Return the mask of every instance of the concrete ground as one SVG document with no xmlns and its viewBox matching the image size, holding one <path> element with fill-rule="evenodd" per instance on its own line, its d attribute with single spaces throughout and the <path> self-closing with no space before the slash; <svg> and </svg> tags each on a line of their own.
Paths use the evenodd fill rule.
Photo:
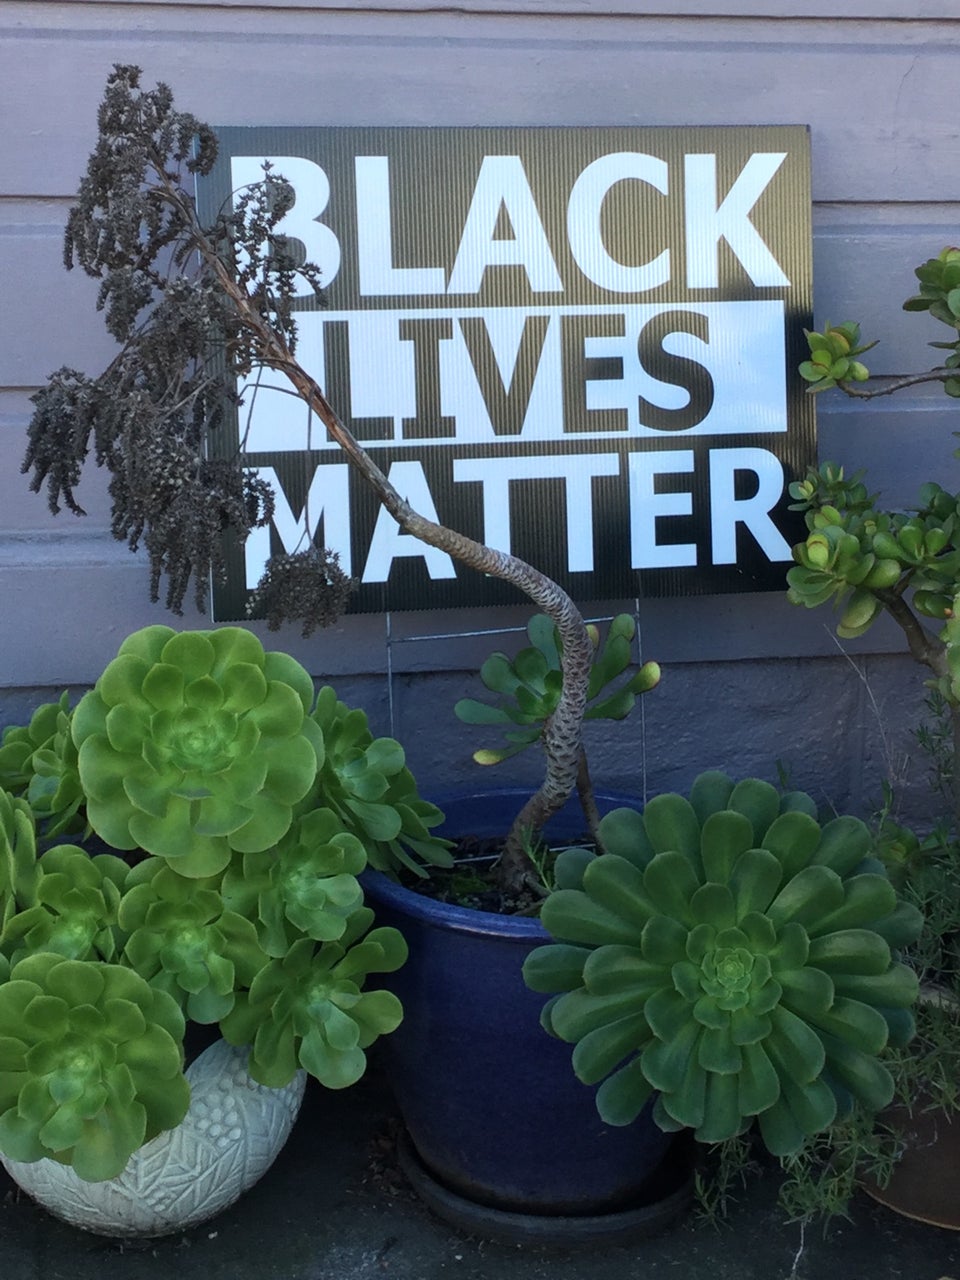
<svg viewBox="0 0 960 1280">
<path fill-rule="evenodd" d="M 863 1198 L 854 1205 L 854 1219 L 823 1231 L 784 1223 L 773 1205 L 776 1188 L 772 1178 L 753 1183 L 724 1225 L 717 1229 L 689 1216 L 660 1236 L 633 1244 L 560 1251 L 490 1242 L 462 1235 L 438 1220 L 411 1195 L 396 1165 L 393 1138 L 397 1125 L 384 1084 L 374 1074 L 360 1085 L 342 1095 L 311 1088 L 290 1141 L 267 1176 L 228 1212 L 191 1231 L 143 1245 L 123 1245 L 80 1232 L 53 1219 L 22 1195 L 0 1170 L 0 1279 L 5 1280 L 960 1280 L 960 1235 L 908 1221 Z"/>
</svg>

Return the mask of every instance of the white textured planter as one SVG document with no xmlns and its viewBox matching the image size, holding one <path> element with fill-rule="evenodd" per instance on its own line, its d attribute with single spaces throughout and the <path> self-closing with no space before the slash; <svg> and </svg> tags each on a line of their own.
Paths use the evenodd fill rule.
<svg viewBox="0 0 960 1280">
<path fill-rule="evenodd" d="M 0 1157 L 4 1167 L 18 1185 L 52 1214 L 84 1230 L 115 1237 L 155 1237 L 177 1232 L 209 1219 L 231 1205 L 267 1171 L 286 1141 L 301 1106 L 306 1077 L 302 1071 L 282 1090 L 257 1085 L 246 1070 L 248 1050 L 233 1048 L 221 1039 L 203 1052 L 185 1071 L 192 1090 L 189 1111 L 179 1126 L 164 1132 L 135 1152 L 121 1176 L 101 1183 L 81 1180 L 70 1167 L 46 1158 L 29 1164 Z"/>
</svg>

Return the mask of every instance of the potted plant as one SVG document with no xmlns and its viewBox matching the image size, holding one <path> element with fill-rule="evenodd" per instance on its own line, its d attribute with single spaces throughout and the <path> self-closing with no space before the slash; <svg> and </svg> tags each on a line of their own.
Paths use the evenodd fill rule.
<svg viewBox="0 0 960 1280">
<path fill-rule="evenodd" d="M 502 825 L 503 847 L 494 874 L 508 898 L 530 890 L 530 850 L 574 792 L 590 796 L 581 734 L 597 663 L 590 635 L 574 602 L 549 578 L 518 558 L 484 546 L 416 512 L 363 450 L 296 355 L 295 277 L 299 274 L 319 288 L 317 269 L 295 261 L 277 229 L 294 196 L 288 183 L 268 169 L 207 227 L 200 224 L 191 192 L 192 175 L 211 171 L 217 142 L 209 126 L 175 109 L 169 89 L 141 90 L 138 68 L 116 66 L 100 109 L 98 142 L 67 224 L 65 259 L 100 282 L 99 305 L 120 352 L 97 378 L 64 367 L 37 394 L 24 466 L 36 491 L 46 486 L 51 507 L 82 511 L 74 493 L 89 452 L 111 472 L 112 532 L 134 548 L 142 542 L 150 558 L 152 595 L 167 576 L 166 605 L 178 612 L 192 579 L 201 604 L 207 580 L 221 569 L 224 531 L 241 540 L 271 518 L 273 494 L 244 467 L 244 452 L 220 446 L 237 406 L 238 384 L 260 369 L 288 383 L 404 533 L 440 549 L 467 566 L 514 584 L 549 621 L 535 624 L 536 669 L 492 672 L 493 688 L 518 693 L 516 714 L 501 709 L 523 738 L 534 726 L 545 756 L 545 780 Z M 253 598 L 272 626 L 298 618 L 308 632 L 331 621 L 342 608 L 350 588 L 335 556 L 316 543 L 310 530 L 311 544 L 298 553 L 273 557 Z M 44 762 L 43 782 L 32 783 L 37 802 L 51 803 L 59 788 L 56 762 Z M 543 1036 L 519 1096 L 528 1100 L 542 1060 L 560 1047 Z M 609 1228 L 612 1215 L 589 1210 L 573 1228 L 588 1233 Z M 514 918 L 505 928 L 533 928 L 525 947 L 544 941 L 538 924 Z M 568 1107 L 582 1106 L 595 1125 L 593 1101 L 577 1087 Z M 370 799 L 358 788 L 342 801 L 356 815 Z M 396 870 L 389 836 L 378 836 L 385 870 Z M 494 992 L 492 973 L 484 959 L 471 963 Z M 477 937 L 487 926 L 475 912 L 464 932 Z M 484 1011 L 473 1027 L 474 1046 L 487 1036 Z M 514 957 L 511 982 L 522 991 L 519 956 Z M 615 1143 L 606 1126 L 596 1138 L 606 1151 Z M 534 1027 L 538 999 L 519 1016 Z M 596 830 L 598 814 L 587 810 L 586 828 Z M 491 1078 L 503 1085 L 500 1062 Z M 140 795 L 149 814 L 150 788 Z M 539 641 L 549 631 L 550 655 Z M 354 788 L 364 781 L 344 772 Z"/>
<path fill-rule="evenodd" d="M 591 1095 L 572 1080 L 564 1047 L 544 1036 L 538 1021 L 542 999 L 522 983 L 525 957 L 549 938 L 536 916 L 552 885 L 556 847 L 580 839 L 596 847 L 601 812 L 629 798 L 594 791 L 582 749 L 575 797 L 537 833 L 526 833 L 527 861 L 522 881 L 508 888 L 489 875 L 502 846 L 503 832 L 529 795 L 518 788 L 468 790 L 439 797 L 446 818 L 439 831 L 461 842 L 463 856 L 452 873 L 431 871 L 431 885 L 369 873 L 363 881 L 379 917 L 401 929 L 410 946 L 411 962 L 389 980 L 405 1007 L 405 1025 L 380 1049 L 406 1126 L 400 1149 L 403 1168 L 422 1197 L 441 1215 L 469 1232 L 523 1242 L 637 1238 L 660 1228 L 685 1209 L 690 1197 L 689 1165 L 647 1112 L 627 1130 L 612 1129 L 598 1114 Z M 481 678 L 497 702 L 461 699 L 454 710 L 466 723 L 506 728 L 506 745 L 475 751 L 477 763 L 494 766 L 539 743 L 561 691 L 559 641 L 551 620 L 540 614 L 527 627 L 531 643 L 512 657 L 496 652 L 481 666 Z M 661 676 L 653 661 L 630 672 L 635 623 L 628 614 L 612 619 L 602 645 L 598 627 L 588 628 L 594 651 L 586 719 L 622 719 Z"/>
<path fill-rule="evenodd" d="M 268 525 L 275 505 L 272 489 L 246 466 L 242 446 L 230 451 L 226 437 L 238 408 L 238 386 L 257 369 L 286 380 L 402 531 L 478 572 L 505 580 L 550 617 L 559 634 L 563 682 L 544 735 L 546 776 L 507 831 L 499 873 L 505 884 L 521 882 L 528 868 L 521 832 L 538 829 L 563 805 L 575 787 L 593 648 L 579 609 L 557 583 L 521 559 L 477 542 L 416 512 L 358 442 L 297 356 L 296 285 L 304 278 L 323 300 L 318 269 L 295 259 L 277 228 L 295 199 L 292 186 L 267 166 L 262 181 L 246 187 L 209 227 L 200 223 L 192 191 L 193 175 L 211 172 L 218 144 L 212 128 L 175 108 L 170 88 L 140 89 L 140 68 L 117 65 L 109 78 L 98 116 L 98 140 L 67 222 L 63 258 L 100 282 L 98 305 L 120 352 L 97 378 L 65 366 L 36 394 L 23 467 L 35 492 L 45 487 L 50 508 L 84 514 L 75 494 L 84 462 L 91 453 L 111 473 L 112 533 L 135 549 L 142 544 L 149 555 L 152 599 L 166 576 L 166 606 L 179 613 L 191 582 L 201 609 L 210 577 L 222 572 L 225 533 L 243 541 L 253 528 Z M 315 541 L 316 528 L 305 550 L 271 557 L 251 602 L 276 628 L 284 621 L 301 621 L 305 634 L 334 621 L 345 606 L 351 585 L 334 554 Z"/>
<path fill-rule="evenodd" d="M 407 945 L 395 929 L 375 926 L 357 878 L 367 864 L 391 859 L 448 861 L 445 843 L 430 834 L 442 815 L 418 795 L 397 742 L 372 738 L 362 712 L 345 707 L 328 687 L 315 698 L 312 677 L 286 653 L 265 651 L 253 633 L 237 627 L 180 633 L 162 625 L 133 633 L 73 710 L 66 698 L 38 710 L 29 725 L 5 730 L 0 753 L 0 906 L 0 1152 L 7 1171 L 46 1205 L 79 1225 L 108 1234 L 162 1234 L 202 1220 L 230 1203 L 268 1167 L 294 1120 L 307 1073 L 334 1090 L 351 1085 L 363 1074 L 368 1046 L 400 1023 L 402 1008 L 389 991 L 362 989 L 368 975 L 389 972 L 404 963 Z M 188 1028 L 218 1030 L 224 1037 L 184 1071 L 184 1040 Z"/>
</svg>

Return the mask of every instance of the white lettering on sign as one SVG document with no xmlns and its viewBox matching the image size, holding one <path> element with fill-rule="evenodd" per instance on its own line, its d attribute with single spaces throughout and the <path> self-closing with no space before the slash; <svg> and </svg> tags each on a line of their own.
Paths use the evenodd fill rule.
<svg viewBox="0 0 960 1280">
<path fill-rule="evenodd" d="M 778 502 L 783 490 L 784 480 L 782 464 L 769 451 L 755 448 L 734 448 L 710 451 L 710 472 L 712 555 L 714 564 L 736 564 L 736 526 L 743 523 L 771 561 L 788 561 L 792 559 L 791 548 L 770 518 L 769 512 Z M 756 492 L 752 497 L 738 499 L 735 495 L 735 476 L 745 472 L 751 473 L 757 480 Z"/>
<path fill-rule="evenodd" d="M 355 156 L 354 171 L 356 222 L 354 229 L 361 295 L 371 297 L 477 293 L 488 268 L 515 265 L 524 267 L 532 295 L 565 290 L 557 264 L 559 246 L 551 246 L 520 156 L 487 156 L 482 160 L 454 260 L 446 265 L 404 266 L 395 265 L 389 156 Z M 787 158 L 785 153 L 755 153 L 749 157 L 724 198 L 718 202 L 716 154 L 691 154 L 684 157 L 683 196 L 687 285 L 691 289 L 719 289 L 718 246 L 724 240 L 757 287 L 787 287 L 791 283 L 749 216 Z M 619 152 L 601 156 L 584 167 L 572 186 L 567 201 L 566 231 L 570 253 L 585 277 L 612 294 L 641 294 L 670 282 L 673 258 L 667 245 L 648 261 L 633 265 L 616 261 L 604 244 L 601 221 L 603 203 L 615 184 L 635 180 L 661 197 L 670 193 L 669 164 L 660 158 L 638 152 Z M 330 182 L 324 169 L 310 160 L 293 156 L 271 156 L 270 163 L 295 187 L 296 203 L 278 226 L 278 232 L 302 242 L 308 259 L 319 265 L 326 286 L 332 283 L 340 267 L 340 243 L 331 228 L 319 220 L 330 200 Z M 263 156 L 234 156 L 230 161 L 234 191 L 263 177 Z M 513 228 L 513 238 L 498 238 L 495 231 L 502 212 Z M 308 296 L 311 288 L 303 283 L 299 296 Z"/>
<path fill-rule="evenodd" d="M 721 203 L 717 206 L 716 156 L 711 154 L 685 156 L 685 208 L 687 284 L 692 289 L 715 289 L 719 287 L 718 247 L 721 239 L 725 240 L 757 287 L 786 287 L 791 284 L 750 219 L 750 213 L 786 158 L 785 154 L 753 154 Z"/>
<path fill-rule="evenodd" d="M 398 267 L 394 265 L 393 241 L 390 217 L 389 162 L 387 157 L 370 157 L 358 156 L 355 160 L 357 221 L 356 240 L 361 295 L 372 296 L 440 294 L 445 291 L 445 274 L 442 268 L 424 267 Z"/>
<path fill-rule="evenodd" d="M 594 567 L 592 482 L 595 477 L 620 474 L 620 460 L 617 454 L 576 454 L 528 457 L 457 459 L 454 463 L 454 480 L 462 482 L 478 482 L 482 485 L 484 530 L 482 541 L 508 553 L 513 549 L 510 516 L 510 485 L 527 480 L 561 479 L 564 483 L 567 531 L 567 563 L 569 572 L 592 572 Z"/>
<path fill-rule="evenodd" d="M 689 307 L 657 306 L 383 311 L 356 313 L 305 312 L 299 319 L 299 359 L 342 409 L 345 396 L 333 394 L 325 365 L 324 326 L 346 326 L 339 373 L 352 409 L 352 427 L 362 443 L 384 443 L 385 435 L 367 436 L 367 423 L 391 420 L 390 441 L 407 448 L 438 444 L 609 438 L 614 433 L 626 439 L 661 439 L 665 429 L 683 437 L 781 433 L 787 430 L 782 305 L 781 301 L 704 303 Z M 246 404 L 256 395 L 245 447 L 251 452 L 335 449 L 304 407 L 279 388 L 257 386 L 253 378 L 239 388 Z M 438 416 L 446 419 L 443 432 L 405 435 L 402 422 L 418 417 L 417 344 L 401 334 L 402 321 L 448 322 L 420 336 L 420 348 L 430 347 L 437 379 Z M 618 332 L 594 335 L 567 330 L 575 321 L 609 316 Z M 702 414 L 682 414 L 700 392 Z M 619 411 L 618 425 L 612 425 L 604 411 Z"/>
<path fill-rule="evenodd" d="M 668 194 L 668 164 L 654 157 L 636 153 L 619 153 L 601 157 L 583 169 L 572 190 L 567 211 L 567 230 L 571 250 L 581 271 L 592 281 L 603 289 L 617 293 L 641 293 L 665 284 L 670 278 L 670 249 L 665 247 L 651 262 L 629 266 L 614 260 L 604 245 L 601 224 L 601 211 L 606 196 L 616 183 L 632 179 L 648 185 L 662 195 Z"/>
<path fill-rule="evenodd" d="M 250 469 L 270 485 L 275 495 L 273 526 L 285 552 L 290 554 L 306 549 L 317 535 L 321 533 L 323 544 L 339 554 L 341 568 L 348 577 L 352 572 L 350 537 L 349 466 L 345 464 L 331 464 L 316 470 L 312 479 L 305 507 L 298 515 L 293 512 L 285 496 L 274 468 L 266 466 Z M 261 577 L 270 554 L 270 528 L 252 529 L 244 546 L 247 589 L 253 589 Z"/>
<path fill-rule="evenodd" d="M 662 545 L 657 541 L 657 520 L 672 516 L 690 516 L 693 511 L 692 492 L 657 492 L 654 479 L 659 475 L 690 473 L 694 471 L 694 454 L 692 450 L 632 453 L 629 458 L 631 533 L 631 566 L 636 569 L 667 568 L 697 565 L 697 547 L 692 543 Z"/>
<path fill-rule="evenodd" d="M 620 455 L 608 452 L 505 458 L 456 458 L 452 471 L 456 484 L 482 485 L 483 541 L 509 553 L 512 547 L 511 501 L 529 517 L 523 498 L 526 481 L 561 481 L 565 500 L 551 514 L 559 523 L 558 537 L 565 538 L 567 571 L 586 574 L 594 571 L 594 482 L 601 477 L 621 478 Z M 676 535 L 696 516 L 695 491 L 706 493 L 706 486 L 696 484 L 697 463 L 692 449 L 629 453 L 627 475 L 631 567 L 637 570 L 687 568 L 698 564 L 697 545 Z M 769 451 L 757 448 L 709 449 L 706 464 L 710 498 L 711 553 L 714 564 L 735 564 L 738 525 L 743 527 L 772 562 L 790 562 L 792 551 L 769 515 L 783 493 L 782 463 Z M 275 527 L 285 552 L 293 552 L 305 546 L 308 528 L 321 531 L 324 543 L 339 553 L 343 571 L 351 573 L 348 468 L 343 464 L 321 464 L 315 468 L 305 509 L 297 518 L 284 500 L 273 468 L 255 469 L 278 493 Z M 402 532 L 393 517 L 381 508 L 363 558 L 363 583 L 386 583 L 396 559 L 422 558 L 430 580 L 455 579 L 455 565 L 446 553 Z M 443 519 L 421 463 L 407 460 L 389 467 L 389 480 L 419 513 L 434 521 Z M 246 542 L 247 585 L 256 586 L 270 553 L 268 530 L 256 529 Z M 749 475 L 756 483 L 751 497 L 735 497 L 736 475 Z M 684 477 L 684 485 L 667 491 L 657 488 L 660 477 Z M 689 522 L 678 530 L 677 519 Z"/>
<path fill-rule="evenodd" d="M 491 267 L 516 265 L 524 268 L 532 293 L 562 292 L 563 285 L 520 158 L 516 156 L 487 156 L 483 160 L 448 286 L 449 294 L 474 294 L 479 292 L 485 272 Z M 505 213 L 513 230 L 513 238 L 498 238 L 496 232 L 501 213 Z"/>
</svg>

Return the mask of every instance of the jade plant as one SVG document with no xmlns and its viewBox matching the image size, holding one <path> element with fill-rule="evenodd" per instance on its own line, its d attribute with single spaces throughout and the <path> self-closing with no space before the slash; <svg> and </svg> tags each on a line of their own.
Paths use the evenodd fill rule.
<svg viewBox="0 0 960 1280">
<path fill-rule="evenodd" d="M 928 682 L 942 698 L 950 719 L 953 743 L 953 816 L 960 821 L 960 631 L 955 619 L 960 583 L 960 491 L 932 481 L 921 486 L 915 506 L 902 510 L 886 505 L 864 485 L 863 472 L 850 473 L 836 462 L 825 462 L 789 487 L 795 510 L 805 512 L 808 536 L 792 550 L 796 564 L 787 572 L 789 601 L 812 609 L 832 600 L 839 613 L 837 632 L 843 639 L 863 635 L 884 612 L 901 628 L 910 655 L 928 671 Z M 948 397 L 960 396 L 960 249 L 949 247 L 916 269 L 920 290 L 902 305 L 907 312 L 927 312 L 949 329 L 949 339 L 930 344 L 948 353 L 941 364 L 927 372 L 869 383 L 870 372 L 858 357 L 875 344 L 861 344 L 858 324 L 825 325 L 821 332 L 807 332 L 811 358 L 799 367 L 813 394 L 835 388 L 850 397 L 869 400 L 924 383 L 940 383 Z"/>
<path fill-rule="evenodd" d="M 190 1093 L 183 1073 L 185 1025 L 217 1026 L 230 1044 L 250 1046 L 249 1073 L 261 1084 L 280 1088 L 302 1067 L 331 1089 L 349 1086 L 364 1072 L 367 1047 L 398 1025 L 403 1013 L 395 995 L 363 989 L 367 975 L 394 971 L 406 958 L 406 944 L 396 929 L 377 927 L 357 878 L 371 859 L 396 866 L 449 863 L 448 844 L 430 833 L 443 815 L 419 796 L 398 742 L 373 738 L 366 720 L 324 689 L 316 699 L 309 673 L 285 653 L 266 652 L 257 637 L 238 627 L 180 633 L 156 625 L 132 634 L 72 711 L 67 698 L 4 736 L 6 789 L 0 789 L 0 1150 L 13 1160 L 57 1159 L 92 1181 L 116 1176 L 139 1146 L 183 1118 Z M 36 778 L 73 776 L 70 825 L 78 827 L 75 844 L 62 834 L 63 813 L 32 800 L 49 794 Z"/>
<path fill-rule="evenodd" d="M 713 771 L 696 779 L 688 798 L 673 794 L 652 798 L 642 813 L 624 808 L 605 815 L 600 824 L 604 853 L 566 850 L 555 864 L 557 889 L 545 901 L 541 920 L 554 940 L 528 956 L 523 975 L 531 989 L 551 995 L 542 1015 L 547 1031 L 574 1044 L 573 1069 L 585 1084 L 598 1084 L 598 1111 L 608 1124 L 629 1124 L 652 1097 L 656 1123 L 668 1131 L 688 1129 L 706 1144 L 726 1141 L 756 1126 L 770 1152 L 786 1157 L 857 1106 L 876 1112 L 890 1102 L 895 1085 L 879 1054 L 911 1040 L 918 983 L 914 972 L 898 959 L 898 950 L 918 937 L 922 922 L 918 909 L 899 900 L 862 821 L 840 816 L 820 826 L 812 798 L 800 792 L 783 794 L 761 779 L 734 781 Z"/>
</svg>

